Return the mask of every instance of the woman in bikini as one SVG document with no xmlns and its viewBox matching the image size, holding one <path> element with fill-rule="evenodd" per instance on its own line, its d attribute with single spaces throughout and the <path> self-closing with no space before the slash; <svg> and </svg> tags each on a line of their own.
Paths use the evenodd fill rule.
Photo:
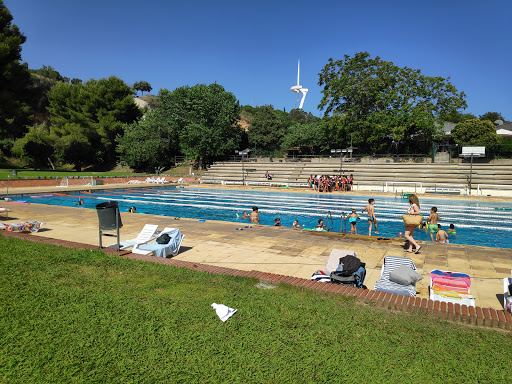
<svg viewBox="0 0 512 384">
<path fill-rule="evenodd" d="M 413 235 L 415 227 L 414 225 L 406 226 L 404 237 L 409 241 L 409 249 L 406 251 L 409 253 L 413 253 L 413 244 L 415 247 L 415 251 L 414 253 L 418 254 L 421 248 L 414 239 Z M 409 200 L 410 206 L 408 210 L 407 209 L 407 214 L 414 215 L 420 215 L 420 205 L 418 197 L 414 194 L 409 195 Z"/>
</svg>

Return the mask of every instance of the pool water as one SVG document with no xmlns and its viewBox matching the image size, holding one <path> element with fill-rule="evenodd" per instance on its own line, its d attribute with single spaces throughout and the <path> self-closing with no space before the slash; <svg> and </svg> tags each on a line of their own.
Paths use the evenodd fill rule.
<svg viewBox="0 0 512 384">
<path fill-rule="evenodd" d="M 241 218 L 244 211 L 250 214 L 252 206 L 258 206 L 262 225 L 274 225 L 274 218 L 280 218 L 282 226 L 290 227 L 296 218 L 304 228 L 314 228 L 318 223 L 318 219 L 323 219 L 326 226 L 328 212 L 332 215 L 332 230 L 340 233 L 342 224 L 341 215 L 350 213 L 354 207 L 361 218 L 357 223 L 358 234 L 367 235 L 369 226 L 365 215 L 360 212 L 368 203 L 368 196 L 348 196 L 340 194 L 321 194 L 289 193 L 191 188 L 161 187 L 155 188 L 107 190 L 48 195 L 21 196 L 12 200 L 24 200 L 28 202 L 64 206 L 75 206 L 79 209 L 94 209 L 97 204 L 110 200 L 119 201 L 120 212 L 127 212 L 131 206 L 136 206 L 136 213 L 164 215 L 163 216 L 239 222 L 241 227 L 249 225 L 249 221 Z M 450 223 L 454 224 L 457 231 L 456 235 L 449 234 L 450 243 L 477 245 L 506 248 L 512 248 L 512 204 L 506 203 L 431 199 L 420 197 L 421 212 L 426 222 L 432 206 L 437 206 L 443 229 L 447 230 Z M 397 237 L 399 232 L 405 231 L 401 215 L 405 214 L 409 205 L 406 199 L 389 197 L 375 197 L 375 214 L 378 219 L 379 237 Z M 417 229 L 414 234 L 415 240 L 430 240 L 430 234 L 424 230 Z M 77 205 L 78 197 L 82 198 L 84 202 L 82 206 Z M 350 232 L 350 224 L 345 220 L 348 232 Z"/>
</svg>

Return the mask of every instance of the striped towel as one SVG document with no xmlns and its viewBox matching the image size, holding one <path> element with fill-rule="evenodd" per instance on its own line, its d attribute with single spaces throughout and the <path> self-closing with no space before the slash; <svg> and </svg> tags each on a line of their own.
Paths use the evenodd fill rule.
<svg viewBox="0 0 512 384">
<path fill-rule="evenodd" d="M 467 274 L 449 272 L 445 271 L 435 270 L 431 272 L 432 289 L 438 293 L 442 291 L 451 292 L 455 292 L 463 294 L 468 294 L 469 292 L 471 283 L 470 278 Z"/>
</svg>

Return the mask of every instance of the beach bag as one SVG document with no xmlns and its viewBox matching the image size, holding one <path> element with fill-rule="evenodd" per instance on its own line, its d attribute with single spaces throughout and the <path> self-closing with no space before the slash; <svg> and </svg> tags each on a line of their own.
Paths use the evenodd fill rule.
<svg viewBox="0 0 512 384">
<path fill-rule="evenodd" d="M 406 226 L 420 226 L 423 221 L 423 216 L 419 215 L 402 215 L 403 220 Z"/>
<path fill-rule="evenodd" d="M 168 244 L 171 239 L 169 235 L 166 233 L 165 233 L 161 235 L 156 239 L 156 242 L 159 244 Z"/>
<path fill-rule="evenodd" d="M 364 285 L 363 286 L 366 274 L 365 263 L 361 263 L 360 267 L 353 273 L 349 276 L 343 276 L 341 271 L 335 271 L 331 272 L 330 277 L 331 283 L 341 284 L 356 287 L 366 288 Z"/>
<path fill-rule="evenodd" d="M 360 260 L 356 257 L 351 255 L 347 255 L 339 259 L 339 265 L 336 271 L 333 272 L 339 272 L 338 276 L 351 276 L 360 268 L 362 264 Z"/>
</svg>

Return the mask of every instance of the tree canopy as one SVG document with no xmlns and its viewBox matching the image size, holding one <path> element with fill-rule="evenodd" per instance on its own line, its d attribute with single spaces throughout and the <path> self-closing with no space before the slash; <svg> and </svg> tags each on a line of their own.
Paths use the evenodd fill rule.
<svg viewBox="0 0 512 384">
<path fill-rule="evenodd" d="M 27 101 L 29 97 L 30 74 L 26 64 L 21 64 L 21 46 L 26 41 L 26 37 L 22 35 L 17 26 L 12 23 L 13 18 L 11 14 L 4 4 L 2 0 L 0 0 L 0 109 L 0 137 L 5 138 L 5 137 L 14 138 L 21 137 L 26 131 L 26 125 L 30 123 L 31 119 L 31 111 Z"/>
<path fill-rule="evenodd" d="M 481 120 L 488 120 L 492 122 L 493 123 L 498 120 L 500 120 L 505 121 L 505 120 L 501 114 L 497 112 L 487 112 L 485 113 L 478 118 Z"/>
<path fill-rule="evenodd" d="M 388 145 L 393 139 L 404 150 L 408 150 L 416 140 L 431 140 L 437 137 L 439 132 L 435 121 L 441 116 L 466 107 L 464 92 L 458 92 L 448 78 L 424 76 L 419 69 L 395 66 L 392 62 L 384 61 L 379 57 L 371 58 L 368 52 L 360 52 L 351 57 L 346 54 L 342 60 L 330 60 L 319 74 L 319 85 L 323 87 L 323 95 L 319 107 L 328 116 L 337 117 L 342 120 L 331 120 L 333 129 L 338 129 L 340 133 L 333 135 L 343 142 L 348 142 L 347 134 L 354 133 L 355 144 L 371 151 L 376 151 Z"/>
<path fill-rule="evenodd" d="M 115 157 L 115 137 L 123 132 L 125 124 L 130 124 L 141 116 L 141 112 L 133 102 L 132 89 L 116 76 L 105 79 L 96 80 L 92 79 L 83 84 L 79 83 L 74 85 L 62 82 L 55 85 L 48 94 L 50 121 L 50 132 L 57 150 L 57 156 L 72 162 L 78 169 L 84 164 L 99 164 L 113 161 Z M 70 147 L 76 151 L 69 151 Z"/>
<path fill-rule="evenodd" d="M 141 91 L 141 92 L 143 96 L 144 92 L 149 92 L 153 89 L 152 88 L 149 82 L 145 81 L 137 81 L 139 82 L 135 82 L 133 86 L 133 89 L 137 91 Z"/>
<path fill-rule="evenodd" d="M 206 164 L 221 156 L 232 153 L 239 145 L 241 138 L 241 130 L 237 123 L 239 116 L 239 104 L 235 96 L 217 84 L 205 85 L 201 84 L 193 87 L 186 87 L 178 88 L 171 92 L 164 89 L 159 92 L 158 98 L 160 109 L 150 112 L 140 121 L 127 127 L 124 137 L 118 137 L 118 149 L 121 154 L 122 159 L 130 165 L 142 169 L 150 169 L 155 165 L 165 166 L 169 165 L 178 151 L 194 159 L 200 164 Z M 162 137 L 162 143 L 157 142 Z M 153 160 L 158 158 L 158 164 Z"/>
<path fill-rule="evenodd" d="M 283 137 L 285 136 L 287 128 L 292 121 L 287 118 L 288 114 L 282 111 L 277 111 L 270 104 L 256 109 L 251 125 L 248 131 L 248 137 L 250 146 L 257 149 L 263 149 L 262 148 L 273 151 L 281 148 Z"/>
<path fill-rule="evenodd" d="M 452 139 L 458 144 L 462 146 L 485 146 L 491 148 L 495 147 L 496 145 L 500 143 L 500 138 L 493 123 L 488 120 L 470 119 L 457 124 L 451 132 Z"/>
</svg>

